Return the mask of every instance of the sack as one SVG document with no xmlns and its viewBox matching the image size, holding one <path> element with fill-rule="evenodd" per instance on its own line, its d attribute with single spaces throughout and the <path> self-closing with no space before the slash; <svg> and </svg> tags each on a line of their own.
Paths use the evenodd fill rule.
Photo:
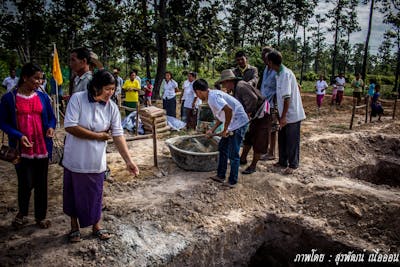
<svg viewBox="0 0 400 267">
<path fill-rule="evenodd" d="M 0 159 L 5 161 L 13 163 L 14 165 L 19 163 L 20 161 L 20 154 L 18 150 L 14 148 L 10 147 L 6 145 L 2 145 L 0 149 Z"/>
</svg>

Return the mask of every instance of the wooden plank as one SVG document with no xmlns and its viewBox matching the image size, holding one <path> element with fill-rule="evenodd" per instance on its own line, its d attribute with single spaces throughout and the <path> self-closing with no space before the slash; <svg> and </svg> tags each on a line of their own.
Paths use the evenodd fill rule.
<svg viewBox="0 0 400 267">
<path fill-rule="evenodd" d="M 157 167 L 158 167 L 157 149 L 157 134 L 156 125 L 154 119 L 153 120 L 152 125 L 152 129 L 153 145 L 153 154 L 154 166 Z"/>
</svg>

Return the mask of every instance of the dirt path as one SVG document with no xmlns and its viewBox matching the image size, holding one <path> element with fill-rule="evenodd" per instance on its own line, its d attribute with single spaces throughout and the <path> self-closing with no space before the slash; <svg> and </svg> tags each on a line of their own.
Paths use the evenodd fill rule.
<svg viewBox="0 0 400 267">
<path fill-rule="evenodd" d="M 279 169 L 272 166 L 272 161 L 260 162 L 255 174 L 239 177 L 240 186 L 230 191 L 207 179 L 212 173 L 188 172 L 179 169 L 171 159 L 167 147 L 159 141 L 160 169 L 152 168 L 152 140 L 135 141 L 130 143 L 131 154 L 141 167 L 141 176 L 132 179 L 124 169 L 123 161 L 111 146 L 107 155 L 113 178 L 105 183 L 103 211 L 104 225 L 115 234 L 114 238 L 104 243 L 92 237 L 89 229 L 82 229 L 82 243 L 68 244 L 65 234 L 69 231 L 69 220 L 62 212 L 62 168 L 52 165 L 49 171 L 49 202 L 48 217 L 54 225 L 48 230 L 37 229 L 33 223 L 33 205 L 30 209 L 30 224 L 22 230 L 14 231 L 9 224 L 17 212 L 16 191 L 16 175 L 12 165 L 0 162 L 0 266 L 155 266 L 159 265 L 182 266 L 217 266 L 246 265 L 266 237 L 261 234 L 267 232 L 270 237 L 276 233 L 273 243 L 289 246 L 286 238 L 298 238 L 298 245 L 308 242 L 316 244 L 314 239 L 321 235 L 333 241 L 326 249 L 332 248 L 339 244 L 345 244 L 347 248 L 400 252 L 400 183 L 398 174 L 400 170 L 400 123 L 385 117 L 383 123 L 357 124 L 352 132 L 347 130 L 350 118 L 348 104 L 341 110 L 333 112 L 325 106 L 319 115 L 315 111 L 314 97 L 304 98 L 308 118 L 302 125 L 301 167 L 293 176 L 283 176 Z M 359 114 L 358 121 L 362 121 L 363 115 Z M 309 233 L 306 237 L 299 234 Z"/>
</svg>

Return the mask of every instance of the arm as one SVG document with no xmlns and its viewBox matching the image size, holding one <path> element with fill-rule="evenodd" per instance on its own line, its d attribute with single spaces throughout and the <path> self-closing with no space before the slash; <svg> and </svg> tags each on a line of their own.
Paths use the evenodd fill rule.
<svg viewBox="0 0 400 267">
<path fill-rule="evenodd" d="M 280 128 L 282 128 L 287 124 L 286 117 L 287 112 L 289 107 L 290 97 L 288 97 L 284 99 L 284 104 L 282 114 L 280 119 L 279 120 L 279 124 Z"/>
<path fill-rule="evenodd" d="M 223 109 L 224 113 L 225 113 L 225 117 L 224 128 L 222 132 L 222 137 L 227 137 L 228 135 L 228 127 L 232 119 L 232 117 L 233 113 L 231 108 L 227 105 L 225 105 Z"/>
<path fill-rule="evenodd" d="M 78 125 L 78 126 L 67 127 L 65 128 L 66 132 L 70 133 L 70 134 L 79 138 L 91 140 L 105 141 L 111 138 L 108 132 L 95 132 L 87 129 Z"/>
<path fill-rule="evenodd" d="M 135 176 L 139 174 L 139 169 L 136 164 L 132 161 L 129 155 L 129 153 L 126 141 L 123 135 L 119 136 L 113 136 L 113 140 L 116 147 L 121 156 L 124 160 L 126 164 L 128 170 Z"/>
<path fill-rule="evenodd" d="M 214 133 L 217 128 L 223 123 L 217 119 L 216 118 L 216 122 L 213 127 L 209 130 L 208 130 L 206 134 L 210 134 Z"/>
<path fill-rule="evenodd" d="M 249 81 L 249 85 L 250 84 L 255 88 L 257 88 L 257 86 L 259 78 L 258 74 L 258 70 L 255 66 L 254 68 L 253 71 L 254 69 L 253 78 Z"/>
</svg>

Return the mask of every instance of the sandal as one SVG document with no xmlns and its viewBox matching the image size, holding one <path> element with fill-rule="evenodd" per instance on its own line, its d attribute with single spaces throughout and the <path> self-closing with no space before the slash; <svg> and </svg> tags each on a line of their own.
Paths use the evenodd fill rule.
<svg viewBox="0 0 400 267">
<path fill-rule="evenodd" d="M 97 237 L 101 240 L 107 240 L 111 238 L 112 236 L 109 232 L 108 230 L 104 229 L 99 229 L 95 231 L 94 230 L 93 235 Z"/>
<path fill-rule="evenodd" d="M 225 181 L 225 178 L 220 177 L 216 175 L 216 176 L 209 177 L 210 179 L 217 182 L 222 183 Z"/>
<path fill-rule="evenodd" d="M 47 229 L 51 226 L 51 222 L 48 220 L 40 220 L 42 221 L 37 220 L 36 223 L 36 225 L 40 227 L 42 229 Z"/>
<path fill-rule="evenodd" d="M 80 242 L 81 240 L 81 235 L 79 230 L 74 230 L 76 231 L 70 230 L 72 231 L 68 234 L 68 238 L 69 242 L 73 243 Z"/>
<path fill-rule="evenodd" d="M 273 164 L 273 167 L 277 167 L 283 168 L 287 167 L 282 165 L 278 162 L 277 162 Z"/>
<path fill-rule="evenodd" d="M 282 172 L 282 174 L 287 175 L 293 174 L 295 169 L 289 167 L 285 168 Z"/>
<path fill-rule="evenodd" d="M 16 229 L 17 229 L 17 230 L 22 228 L 26 223 L 27 225 L 27 221 L 23 216 L 22 218 L 16 217 L 15 218 L 12 222 L 12 226 Z"/>
</svg>

